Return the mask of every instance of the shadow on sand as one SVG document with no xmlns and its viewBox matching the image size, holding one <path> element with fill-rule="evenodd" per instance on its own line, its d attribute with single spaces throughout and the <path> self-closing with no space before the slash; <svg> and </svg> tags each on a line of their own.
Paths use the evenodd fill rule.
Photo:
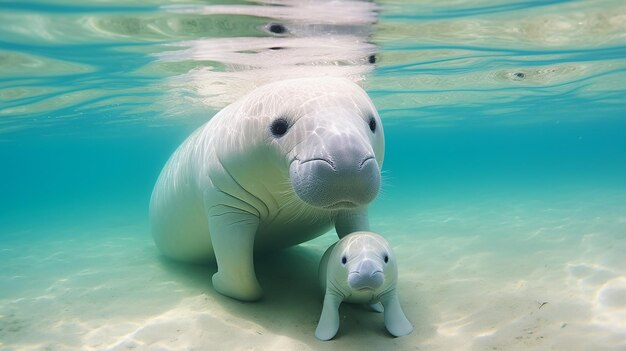
<svg viewBox="0 0 626 351">
<path fill-rule="evenodd" d="M 421 331 L 404 338 L 394 338 L 386 331 L 382 314 L 371 311 L 362 306 L 343 303 L 340 309 L 341 326 L 339 331 L 333 342 L 323 342 L 316 339 L 314 334 L 322 308 L 323 295 L 318 282 L 318 265 L 324 250 L 318 248 L 298 246 L 257 257 L 255 261 L 257 277 L 264 290 L 264 297 L 259 301 L 250 303 L 242 302 L 223 296 L 215 291 L 211 285 L 211 276 L 217 271 L 216 264 L 194 265 L 175 262 L 161 256 L 162 266 L 180 281 L 190 288 L 206 295 L 209 300 L 209 306 L 218 305 L 234 316 L 248 320 L 261 326 L 268 332 L 297 340 L 315 349 L 335 348 L 342 345 L 370 347 L 401 346 L 417 345 L 430 335 L 432 328 L 415 328 Z M 405 311 L 415 325 L 431 325 L 424 319 L 424 306 L 410 302 L 407 295 L 407 307 L 414 306 Z"/>
</svg>

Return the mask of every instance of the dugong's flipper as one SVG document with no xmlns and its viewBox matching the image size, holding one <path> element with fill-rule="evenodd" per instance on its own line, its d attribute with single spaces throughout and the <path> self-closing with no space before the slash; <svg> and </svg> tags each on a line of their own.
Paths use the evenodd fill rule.
<svg viewBox="0 0 626 351">
<path fill-rule="evenodd" d="M 327 290 L 324 299 L 323 307 L 321 315 L 315 334 L 316 338 L 324 341 L 332 339 L 336 335 L 339 328 L 340 321 L 339 316 L 339 307 L 343 299 L 343 298 Z"/>
<path fill-rule="evenodd" d="M 407 335 L 413 331 L 413 327 L 406 317 L 400 305 L 395 289 L 386 295 L 381 297 L 381 302 L 384 307 L 384 320 L 387 330 L 393 335 L 397 337 Z"/>
<path fill-rule="evenodd" d="M 378 303 L 372 304 L 367 305 L 371 310 L 375 312 L 380 313 L 384 312 L 384 308 L 382 304 L 379 301 Z"/>
<path fill-rule="evenodd" d="M 214 249 L 218 267 L 218 271 L 212 278 L 213 286 L 219 293 L 239 300 L 250 301 L 258 300 L 262 294 L 262 290 L 258 282 L 254 271 L 253 256 L 254 241 L 259 221 L 258 217 L 244 211 L 224 206 L 215 206 L 209 213 L 209 224 L 211 239 Z"/>
<path fill-rule="evenodd" d="M 337 216 L 335 222 L 335 228 L 338 235 L 340 239 L 346 236 L 351 233 L 361 231 L 369 231 L 369 221 L 368 216 L 367 207 L 363 207 L 355 210 L 349 210 L 341 211 Z"/>
</svg>

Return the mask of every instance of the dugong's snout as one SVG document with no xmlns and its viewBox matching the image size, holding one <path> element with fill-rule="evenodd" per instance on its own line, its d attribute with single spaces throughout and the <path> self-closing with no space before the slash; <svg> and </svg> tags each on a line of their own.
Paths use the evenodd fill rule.
<svg viewBox="0 0 626 351">
<path fill-rule="evenodd" d="M 379 288 L 384 283 L 384 273 L 381 265 L 369 259 L 365 259 L 352 271 L 348 275 L 348 286 L 352 289 L 356 290 L 369 288 L 374 290 Z"/>
<path fill-rule="evenodd" d="M 290 165 L 290 175 L 295 192 L 302 200 L 311 205 L 329 209 L 352 208 L 368 204 L 376 197 L 380 187 L 380 167 L 370 146 L 351 140 L 336 139 L 331 142 L 327 142 L 319 146 L 319 151 L 303 159 L 297 159 Z"/>
</svg>

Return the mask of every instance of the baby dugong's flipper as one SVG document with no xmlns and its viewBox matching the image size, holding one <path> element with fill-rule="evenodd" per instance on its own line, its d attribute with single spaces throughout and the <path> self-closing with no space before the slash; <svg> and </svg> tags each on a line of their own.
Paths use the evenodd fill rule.
<svg viewBox="0 0 626 351">
<path fill-rule="evenodd" d="M 381 297 L 382 304 L 384 307 L 384 320 L 386 329 L 393 335 L 397 337 L 407 335 L 413 331 L 413 327 L 406 317 L 401 307 L 396 293 L 394 288 L 393 295 Z"/>
<path fill-rule="evenodd" d="M 320 283 L 325 293 L 323 307 L 319 323 L 315 333 L 316 337 L 321 340 L 331 340 L 338 331 L 340 322 L 339 315 L 339 307 L 342 302 L 358 303 L 365 304 L 375 311 L 384 313 L 385 326 L 390 333 L 395 336 L 403 336 L 412 332 L 413 327 L 406 317 L 400 305 L 396 290 L 397 276 L 397 267 L 394 253 L 385 239 L 378 235 L 370 232 L 355 232 L 345 237 L 336 243 L 327 250 L 321 260 L 319 272 Z"/>
<path fill-rule="evenodd" d="M 339 328 L 340 321 L 339 314 L 339 307 L 344 298 L 342 297 L 331 293 L 325 295 L 322 312 L 318 325 L 315 332 L 316 337 L 321 340 L 330 340 L 335 336 Z"/>
</svg>

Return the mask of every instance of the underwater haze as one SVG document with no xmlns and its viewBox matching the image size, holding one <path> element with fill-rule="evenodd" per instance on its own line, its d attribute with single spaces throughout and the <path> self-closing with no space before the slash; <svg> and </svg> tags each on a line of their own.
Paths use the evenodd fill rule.
<svg viewBox="0 0 626 351">
<path fill-rule="evenodd" d="M 0 350 L 338 350 L 626 350 L 626 6 L 620 0 L 583 0 L 327 1 L 282 0 L 226 1 L 172 0 L 0 1 Z M 399 268 L 398 293 L 403 310 L 416 329 L 408 336 L 393 338 L 385 330 L 382 315 L 351 305 L 342 305 L 338 337 L 325 343 L 313 337 L 323 304 L 316 273 L 321 254 L 338 238 L 334 231 L 290 249 L 254 259 L 265 297 L 257 303 L 242 303 L 216 293 L 210 282 L 216 266 L 183 264 L 164 259 L 152 242 L 147 207 L 153 187 L 166 160 L 187 136 L 225 106 L 256 87 L 273 81 L 304 76 L 346 77 L 364 87 L 378 109 L 384 126 L 386 146 L 382 189 L 369 210 L 372 230 L 384 236 L 395 250 Z"/>
</svg>

